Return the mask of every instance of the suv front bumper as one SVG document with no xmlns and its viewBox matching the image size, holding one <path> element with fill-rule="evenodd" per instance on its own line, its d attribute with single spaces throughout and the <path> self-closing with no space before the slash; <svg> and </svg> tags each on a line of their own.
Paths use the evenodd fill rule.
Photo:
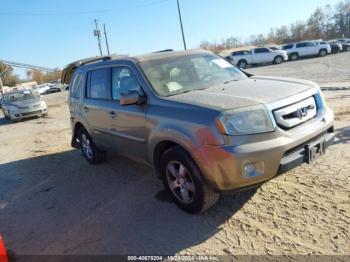
<svg viewBox="0 0 350 262">
<path fill-rule="evenodd" d="M 328 146 L 332 144 L 334 138 L 333 119 L 333 115 L 332 110 L 328 109 L 322 120 L 315 118 L 306 123 L 302 132 L 296 132 L 294 135 L 278 135 L 271 139 L 234 146 L 227 145 L 217 146 L 205 145 L 196 150 L 194 157 L 205 178 L 215 191 L 233 191 L 259 184 L 272 178 L 278 174 L 284 173 L 304 163 L 309 162 L 310 158 L 309 154 L 313 151 L 307 147 L 317 146 L 322 147 L 323 153 Z M 284 134 L 287 132 L 280 132 L 280 134 Z M 314 152 L 316 155 L 320 152 Z"/>
</svg>

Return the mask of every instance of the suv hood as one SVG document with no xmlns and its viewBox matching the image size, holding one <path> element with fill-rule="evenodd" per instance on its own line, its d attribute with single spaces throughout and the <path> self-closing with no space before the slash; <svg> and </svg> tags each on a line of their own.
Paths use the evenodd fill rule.
<svg viewBox="0 0 350 262">
<path fill-rule="evenodd" d="M 261 104 L 267 104 L 296 94 L 317 86 L 316 84 L 310 81 L 288 78 L 253 76 L 246 79 L 217 86 L 210 87 L 207 89 L 194 91 L 168 97 L 166 99 L 174 101 L 202 106 L 220 110 L 226 110 L 233 109 Z"/>
</svg>

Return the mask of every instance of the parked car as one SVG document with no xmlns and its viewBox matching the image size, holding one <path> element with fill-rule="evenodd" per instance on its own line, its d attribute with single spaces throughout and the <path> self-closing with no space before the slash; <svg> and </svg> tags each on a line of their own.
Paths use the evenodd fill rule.
<svg viewBox="0 0 350 262">
<path fill-rule="evenodd" d="M 65 91 L 65 86 L 63 84 L 59 83 L 55 84 L 52 85 L 48 87 L 50 88 L 47 90 L 47 93 L 53 93 Z"/>
<path fill-rule="evenodd" d="M 220 192 L 240 190 L 257 185 L 306 162 L 310 163 L 323 154 L 334 138 L 333 112 L 327 105 L 317 84 L 310 81 L 276 77 L 254 76 L 245 73 L 222 58 L 208 51 L 196 50 L 175 52 L 164 52 L 132 57 L 104 57 L 81 60 L 68 65 L 63 71 L 61 79 L 63 83 L 70 84 L 68 103 L 70 108 L 72 132 L 72 146 L 81 149 L 84 156 L 90 164 L 99 164 L 106 160 L 106 151 L 115 151 L 120 154 L 139 159 L 155 167 L 156 172 L 162 180 L 166 190 L 177 205 L 187 212 L 196 213 L 203 211 L 215 203 Z"/>
<path fill-rule="evenodd" d="M 43 85 L 38 85 L 35 90 L 36 90 L 37 93 L 38 91 L 39 95 L 41 95 L 48 94 L 50 89 L 50 86 L 46 84 L 41 84 Z"/>
<path fill-rule="evenodd" d="M 350 41 L 348 41 L 344 39 L 341 39 L 344 41 L 337 40 L 333 41 L 338 43 L 342 46 L 342 50 L 343 52 L 346 51 L 350 51 Z"/>
<path fill-rule="evenodd" d="M 341 52 L 343 49 L 343 47 L 341 43 L 340 42 L 336 42 L 331 41 L 327 42 L 328 43 L 331 47 L 331 53 L 334 54 Z M 327 43 L 322 41 L 319 43 Z"/>
<path fill-rule="evenodd" d="M 286 51 L 289 57 L 289 59 L 293 61 L 299 59 L 300 57 L 321 56 L 321 57 L 331 53 L 331 48 L 329 44 L 319 44 L 315 42 L 317 41 L 302 41 L 304 42 L 300 42 L 292 44 L 287 44 L 283 46 L 282 45 L 282 49 Z"/>
<path fill-rule="evenodd" d="M 5 118 L 9 118 L 13 121 L 17 121 L 26 118 L 36 116 L 46 116 L 48 112 L 46 103 L 43 101 L 38 93 L 31 90 L 17 90 L 9 93 L 5 93 L 2 99 L 2 110 L 4 114 Z"/>
<path fill-rule="evenodd" d="M 249 50 L 244 50 L 232 52 L 231 57 L 230 55 L 231 61 L 232 63 L 243 69 L 247 67 L 249 65 L 264 64 L 269 63 L 279 64 L 283 62 L 284 61 L 288 60 L 288 57 L 286 52 L 282 50 L 273 50 L 268 48 L 262 47 L 260 48 L 255 48 L 248 51 Z"/>
</svg>

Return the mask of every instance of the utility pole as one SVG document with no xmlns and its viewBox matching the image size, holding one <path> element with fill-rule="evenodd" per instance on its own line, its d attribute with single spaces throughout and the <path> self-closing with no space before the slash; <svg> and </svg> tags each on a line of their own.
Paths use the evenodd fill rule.
<svg viewBox="0 0 350 262">
<path fill-rule="evenodd" d="M 177 0 L 177 5 L 179 17 L 180 24 L 181 28 L 182 36 L 184 48 L 184 50 L 188 49 L 186 47 L 186 43 L 184 33 L 182 21 L 181 13 L 180 9 L 179 0 Z"/>
<path fill-rule="evenodd" d="M 108 55 L 110 55 L 110 53 L 108 41 L 106 29 L 105 23 L 103 24 L 104 30 L 104 34 L 106 43 L 107 51 Z"/>
<path fill-rule="evenodd" d="M 98 45 L 100 53 L 101 57 L 102 55 L 101 40 L 101 33 L 99 29 L 98 28 L 98 22 L 96 18 L 94 21 L 95 25 L 94 36 L 96 36 L 98 41 Z"/>
</svg>

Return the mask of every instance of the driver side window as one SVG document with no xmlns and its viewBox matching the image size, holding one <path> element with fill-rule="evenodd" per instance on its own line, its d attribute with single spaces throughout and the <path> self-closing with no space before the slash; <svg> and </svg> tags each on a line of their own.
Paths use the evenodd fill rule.
<svg viewBox="0 0 350 262">
<path fill-rule="evenodd" d="M 120 100 L 120 95 L 123 93 L 127 93 L 130 91 L 137 91 L 140 95 L 144 95 L 143 91 L 140 84 L 138 80 L 134 74 L 129 68 L 125 67 L 113 67 L 112 70 L 112 96 L 113 100 Z"/>
</svg>

